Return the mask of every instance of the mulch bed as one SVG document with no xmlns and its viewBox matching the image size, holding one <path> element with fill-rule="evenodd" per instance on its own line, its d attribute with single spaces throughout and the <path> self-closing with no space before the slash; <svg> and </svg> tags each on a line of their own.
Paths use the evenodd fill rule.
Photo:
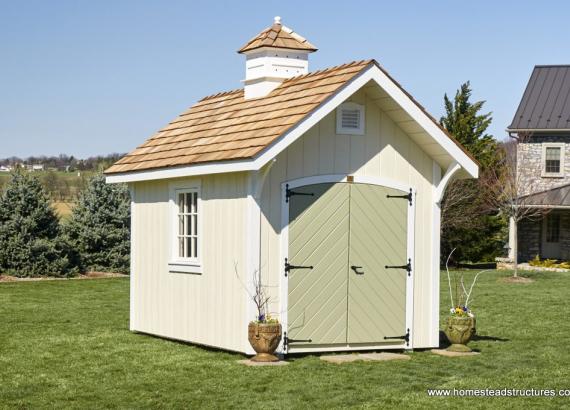
<svg viewBox="0 0 570 410">
<path fill-rule="evenodd" d="M 127 277 L 129 276 L 121 273 L 105 272 L 87 272 L 89 273 L 79 275 L 74 277 L 69 278 L 47 277 L 35 277 L 31 278 L 25 277 L 22 278 L 13 276 L 5 275 L 0 275 L 0 282 L 13 282 L 34 281 L 57 280 L 89 279 L 109 278 L 120 277 Z"/>
</svg>

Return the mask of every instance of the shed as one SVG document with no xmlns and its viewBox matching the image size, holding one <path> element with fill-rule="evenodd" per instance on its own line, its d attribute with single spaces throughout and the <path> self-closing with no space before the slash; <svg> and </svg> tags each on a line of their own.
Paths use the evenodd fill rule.
<svg viewBox="0 0 570 410">
<path fill-rule="evenodd" d="M 274 23 L 238 51 L 246 57 L 244 88 L 203 98 L 106 171 L 108 183 L 128 183 L 131 193 L 132 242 L 131 249 L 130 330 L 249 354 L 253 352 L 247 340 L 247 324 L 256 318 L 255 306 L 249 297 L 257 277 L 270 293 L 270 313 L 283 324 L 282 353 L 436 347 L 439 343 L 439 287 L 440 199 L 451 178 L 477 178 L 478 163 L 374 60 L 359 61 L 309 73 L 308 56 L 317 48 L 276 18 Z"/>
</svg>

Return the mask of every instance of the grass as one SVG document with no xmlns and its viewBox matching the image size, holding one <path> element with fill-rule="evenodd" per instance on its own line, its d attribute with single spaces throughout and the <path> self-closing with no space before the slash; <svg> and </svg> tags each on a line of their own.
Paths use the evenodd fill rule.
<svg viewBox="0 0 570 410">
<path fill-rule="evenodd" d="M 2 310 L 0 333 L 0 407 L 7 408 L 334 408 L 534 408 L 559 408 L 570 405 L 570 398 L 434 398 L 427 395 L 427 388 L 570 388 L 569 309 L 567 302 L 570 275 L 566 273 L 524 273 L 536 279 L 532 284 L 508 284 L 497 281 L 506 272 L 492 272 L 481 276 L 472 307 L 477 314 L 480 339 L 472 342 L 470 346 L 481 351 L 479 356 L 463 358 L 443 358 L 427 352 L 412 352 L 412 360 L 375 363 L 359 362 L 342 365 L 325 364 L 316 356 L 293 357 L 289 366 L 270 368 L 248 368 L 236 363 L 242 356 L 128 332 L 128 279 L 71 280 L 0 284 L 0 306 Z M 446 282 L 442 281 L 442 312 L 447 311 Z"/>
</svg>

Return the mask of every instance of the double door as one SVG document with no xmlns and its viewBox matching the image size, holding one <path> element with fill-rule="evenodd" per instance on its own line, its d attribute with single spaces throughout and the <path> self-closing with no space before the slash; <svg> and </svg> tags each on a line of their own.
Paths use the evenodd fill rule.
<svg viewBox="0 0 570 410">
<path fill-rule="evenodd" d="M 293 343 L 316 345 L 332 345 L 393 343 L 404 343 L 403 337 L 406 333 L 406 286 L 411 267 L 408 263 L 407 240 L 408 208 L 411 202 L 408 193 L 383 186 L 355 183 L 324 183 L 298 187 L 288 192 L 287 203 L 289 207 L 288 264 L 288 339 Z"/>
</svg>

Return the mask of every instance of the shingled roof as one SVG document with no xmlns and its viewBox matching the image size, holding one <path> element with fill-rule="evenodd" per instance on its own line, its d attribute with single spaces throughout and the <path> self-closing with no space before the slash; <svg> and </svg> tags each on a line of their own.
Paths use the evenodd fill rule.
<svg viewBox="0 0 570 410">
<path fill-rule="evenodd" d="M 535 66 L 521 101 L 508 131 L 559 130 L 570 130 L 570 65 L 541 65 Z"/>
<path fill-rule="evenodd" d="M 252 39 L 237 52 L 242 53 L 263 47 L 281 48 L 295 50 L 303 50 L 312 52 L 317 51 L 317 48 L 293 30 L 281 24 L 279 17 L 276 17 L 274 24 L 270 27 L 264 30 Z"/>
<path fill-rule="evenodd" d="M 309 114 L 364 69 L 376 63 L 373 59 L 351 63 L 287 79 L 279 86 L 265 97 L 246 100 L 242 89 L 217 94 L 204 98 L 170 123 L 133 151 L 128 154 L 106 170 L 106 174 L 120 173 L 227 160 L 251 159 Z"/>
</svg>

